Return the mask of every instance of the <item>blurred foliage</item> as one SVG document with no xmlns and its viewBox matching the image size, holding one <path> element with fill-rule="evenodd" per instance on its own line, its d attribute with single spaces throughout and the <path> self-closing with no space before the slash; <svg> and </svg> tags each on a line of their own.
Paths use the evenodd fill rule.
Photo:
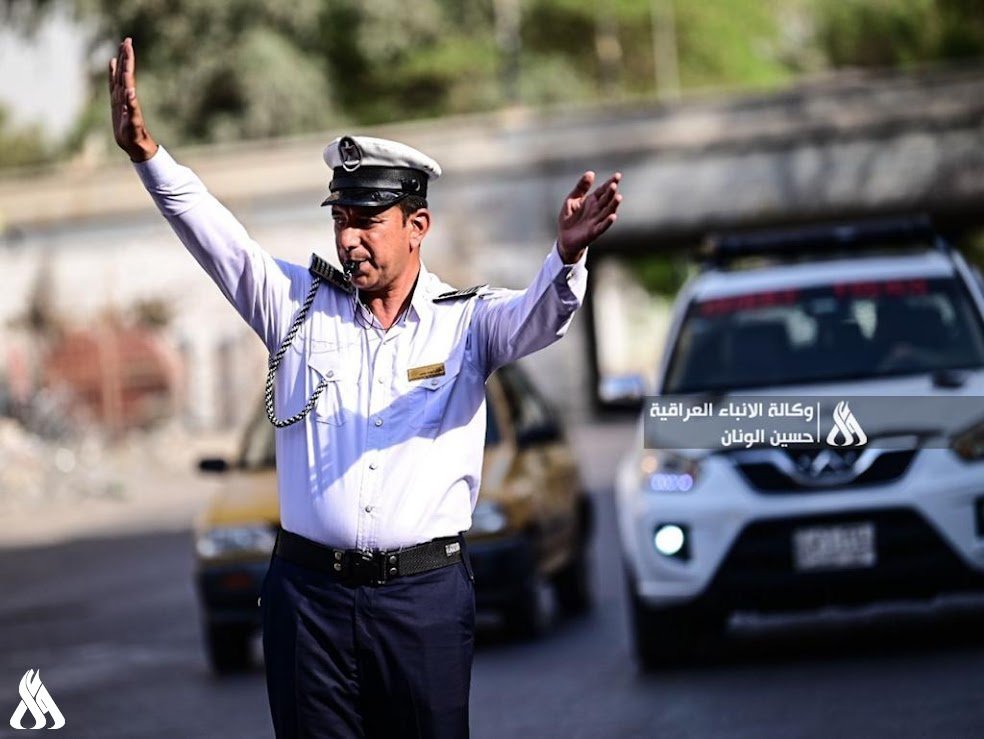
<svg viewBox="0 0 984 739">
<path fill-rule="evenodd" d="M 818 45 L 832 66 L 890 67 L 915 65 L 920 63 L 981 57 L 984 53 L 984 14 L 980 0 L 815 0 Z"/>
<path fill-rule="evenodd" d="M 658 255 L 636 258 L 631 260 L 631 270 L 638 282 L 651 294 L 672 297 L 676 294 L 691 274 L 694 265 L 688 255 L 675 254 L 677 255 Z"/>
<path fill-rule="evenodd" d="M 375 0 L 369 3 L 356 0 L 324 0 L 320 27 L 327 72 L 336 83 L 339 103 L 349 118 L 366 123 L 371 123 L 492 109 L 500 102 L 496 85 L 497 52 L 493 36 L 491 3 L 482 1 L 461 3 L 450 0 Z"/>
<path fill-rule="evenodd" d="M 323 128 L 332 123 L 332 91 L 322 59 L 319 24 L 323 3 L 318 0 L 295 0 L 290 4 L 261 0 L 186 0 L 164 3 L 154 0 L 77 0 L 79 13 L 97 20 L 100 35 L 107 40 L 132 36 L 137 55 L 141 99 L 155 135 L 163 139 L 196 142 L 279 136 Z M 105 67 L 100 73 L 100 93 L 105 89 Z"/>
<path fill-rule="evenodd" d="M 778 21 L 774 6 L 768 2 L 741 0 L 718 0 L 714 2 L 696 3 L 676 2 L 676 13 L 681 82 L 683 89 L 711 86 L 760 86 L 774 84 L 789 77 L 791 71 L 780 57 Z"/>
<path fill-rule="evenodd" d="M 14 126 L 9 122 L 8 111 L 0 105 L 0 168 L 35 164 L 45 159 L 48 155 L 48 149 L 45 145 L 40 129 L 36 126 Z"/>
<path fill-rule="evenodd" d="M 683 90 L 775 87 L 802 73 L 847 66 L 883 67 L 984 56 L 984 19 L 979 0 L 714 0 L 699 3 L 671 0 L 300 0 L 290 3 L 259 0 L 74 0 L 75 13 L 94 28 L 93 49 L 105 58 L 107 45 L 132 35 L 138 55 L 141 96 L 156 137 L 172 142 L 191 143 L 270 137 L 336 127 L 341 123 L 373 123 L 492 110 L 509 104 L 540 105 L 654 96 L 657 91 L 657 60 L 676 59 L 678 86 Z M 94 72 L 93 99 L 67 144 L 75 148 L 95 134 L 107 139 L 104 67 Z M 29 133 L 0 130 L 0 165 L 33 161 L 56 152 Z M 46 10 L 63 0 L 0 0 L 0 20 L 30 34 Z"/>
<path fill-rule="evenodd" d="M 974 264 L 984 272 L 984 228 L 978 228 L 971 231 L 964 233 L 956 245 L 970 263 Z"/>
</svg>

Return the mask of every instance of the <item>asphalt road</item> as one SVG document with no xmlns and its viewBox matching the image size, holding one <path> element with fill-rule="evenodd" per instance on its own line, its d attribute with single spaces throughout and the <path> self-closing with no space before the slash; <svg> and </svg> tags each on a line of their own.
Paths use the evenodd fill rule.
<svg viewBox="0 0 984 739">
<path fill-rule="evenodd" d="M 482 632 L 474 666 L 472 698 L 473 737 L 527 737 L 955 737 L 984 735 L 984 607 L 965 604 L 916 610 L 887 610 L 765 622 L 745 619 L 721 644 L 710 645 L 698 665 L 641 677 L 630 656 L 610 489 L 593 490 L 599 513 L 594 555 L 597 606 L 587 617 L 557 621 L 549 636 L 534 643 L 510 643 L 491 628 Z M 0 552 L 0 736 L 31 736 L 7 727 L 18 701 L 17 685 L 28 668 L 39 668 L 43 682 L 68 722 L 57 737 L 114 737 L 271 737 L 262 668 L 240 677 L 216 679 L 208 672 L 201 644 L 192 582 L 190 532 L 95 540 Z"/>
</svg>

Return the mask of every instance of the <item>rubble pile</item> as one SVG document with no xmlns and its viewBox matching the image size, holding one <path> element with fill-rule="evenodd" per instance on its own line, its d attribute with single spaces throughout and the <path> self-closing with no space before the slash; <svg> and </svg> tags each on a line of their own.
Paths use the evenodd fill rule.
<svg viewBox="0 0 984 739">
<path fill-rule="evenodd" d="M 122 486 L 111 461 L 104 441 L 94 434 L 87 434 L 79 437 L 49 438 L 27 431 L 17 420 L 0 417 L 0 513 L 23 509 L 39 509 L 56 502 L 76 501 L 88 498 L 112 498 L 121 496 Z"/>
</svg>

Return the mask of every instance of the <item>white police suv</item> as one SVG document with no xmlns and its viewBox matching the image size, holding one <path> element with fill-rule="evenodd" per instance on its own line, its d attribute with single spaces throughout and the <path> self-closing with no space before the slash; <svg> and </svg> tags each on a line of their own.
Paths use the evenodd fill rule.
<svg viewBox="0 0 984 739">
<path fill-rule="evenodd" d="M 811 446 L 770 442 L 763 436 L 727 431 L 717 448 L 644 448 L 643 437 L 620 464 L 616 486 L 618 518 L 638 660 L 644 669 L 687 658 L 706 637 L 722 629 L 735 611 L 784 611 L 934 596 L 951 591 L 984 590 L 984 300 L 979 276 L 924 219 L 915 218 L 722 237 L 714 242 L 707 263 L 679 294 L 652 402 L 672 396 L 708 401 L 706 408 L 722 408 L 733 397 L 881 396 L 921 401 L 919 418 L 867 431 L 862 444 L 840 445 L 818 432 Z M 967 420 L 954 430 L 945 421 L 955 402 Z"/>
</svg>

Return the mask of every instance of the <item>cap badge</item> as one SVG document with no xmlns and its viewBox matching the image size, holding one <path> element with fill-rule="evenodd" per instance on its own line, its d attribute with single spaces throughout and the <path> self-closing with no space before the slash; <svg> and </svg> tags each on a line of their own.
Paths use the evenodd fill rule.
<svg viewBox="0 0 984 739">
<path fill-rule="evenodd" d="M 362 152 L 360 148 L 353 138 L 346 136 L 339 141 L 339 152 L 342 168 L 348 172 L 352 172 L 358 169 L 362 163 Z"/>
</svg>

